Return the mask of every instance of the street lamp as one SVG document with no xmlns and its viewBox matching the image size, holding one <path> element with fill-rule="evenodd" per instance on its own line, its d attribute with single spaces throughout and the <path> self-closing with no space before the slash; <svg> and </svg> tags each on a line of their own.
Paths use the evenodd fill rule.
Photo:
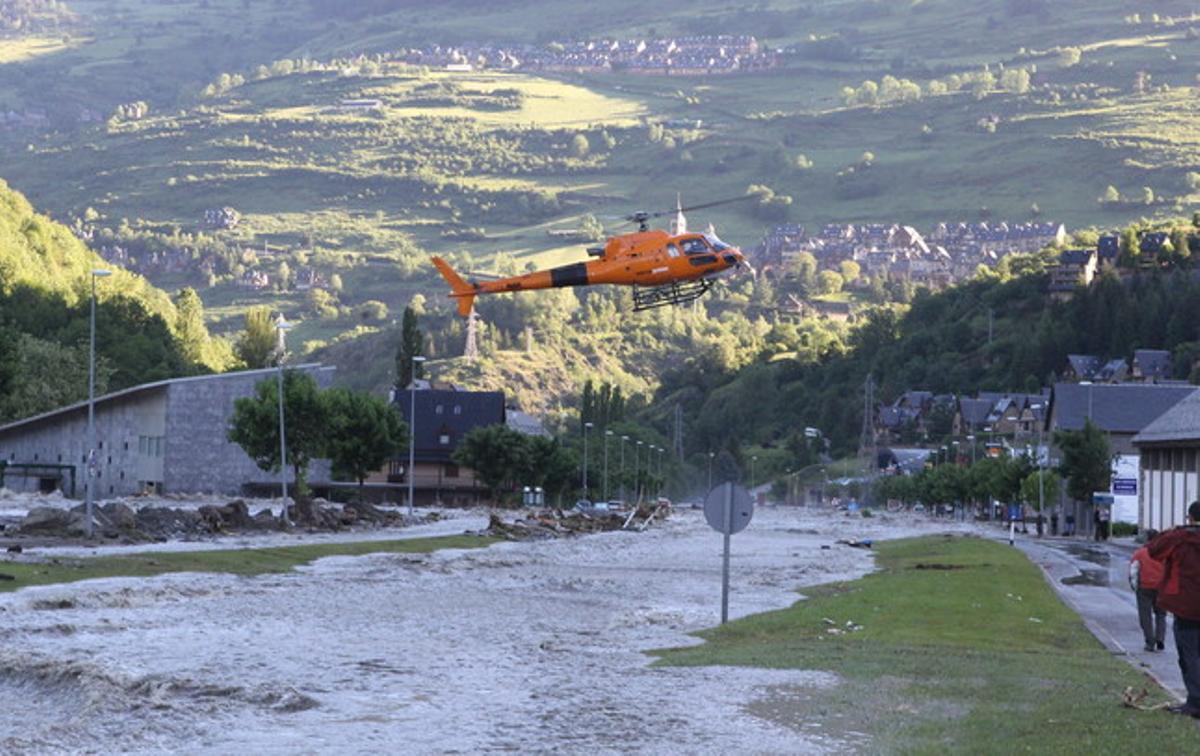
<svg viewBox="0 0 1200 756">
<path fill-rule="evenodd" d="M 757 460 L 757 456 L 752 456 L 751 459 L 749 482 L 750 487 L 753 488 L 754 482 L 754 470 L 755 464 Z"/>
<path fill-rule="evenodd" d="M 95 347 L 96 278 L 111 276 L 111 271 L 103 269 L 92 269 L 91 275 L 89 377 L 88 418 L 88 439 L 89 449 L 86 461 L 86 514 L 87 518 L 86 533 L 88 538 L 93 537 L 94 480 L 97 464 L 96 448 L 97 444 L 94 417 Z"/>
<path fill-rule="evenodd" d="M 409 462 L 407 471 L 408 485 L 408 515 L 412 518 L 414 511 L 415 447 L 415 399 L 417 366 L 427 358 L 416 354 L 412 358 L 412 367 L 410 371 L 412 378 L 409 388 L 410 392 L 410 405 L 409 428 L 410 441 L 409 446 Z"/>
<path fill-rule="evenodd" d="M 712 489 L 712 464 L 714 456 L 714 453 L 710 451 L 708 454 L 708 490 L 711 491 Z"/>
<path fill-rule="evenodd" d="M 620 437 L 621 442 L 620 449 L 620 469 L 621 491 L 621 500 L 624 502 L 627 498 L 626 493 L 624 473 L 625 460 L 624 455 L 624 447 L 629 438 L 627 434 Z"/>
<path fill-rule="evenodd" d="M 281 519 L 284 525 L 290 525 L 287 508 L 287 464 L 284 405 L 284 377 L 283 366 L 286 353 L 285 342 L 285 332 L 294 326 L 285 320 L 281 312 L 276 322 L 277 338 L 277 382 L 281 467 L 281 486 L 282 504 Z"/>
<path fill-rule="evenodd" d="M 658 447 L 659 457 L 658 474 L 659 472 L 659 495 L 662 496 L 665 489 L 665 484 L 664 461 L 665 447 Z"/>
<path fill-rule="evenodd" d="M 604 441 L 604 473 L 603 496 L 605 502 L 609 501 L 609 493 L 608 456 L 608 446 L 609 438 L 614 435 L 612 430 L 606 430 Z"/>
<path fill-rule="evenodd" d="M 976 463 L 976 451 L 975 442 L 976 438 L 973 434 L 966 436 L 966 440 L 971 444 L 972 460 L 972 466 Z"/>
<path fill-rule="evenodd" d="M 584 425 L 583 442 L 584 440 L 583 451 L 582 479 L 583 487 L 583 498 L 589 500 L 588 477 L 588 431 L 595 425 L 591 422 L 586 422 Z"/>
<path fill-rule="evenodd" d="M 1037 450 L 1038 466 L 1039 494 L 1039 517 L 1044 512 L 1044 486 L 1043 453 L 1042 447 L 1043 441 L 1043 435 L 1044 419 L 1040 420 L 1035 415 L 1035 419 L 1038 423 L 1038 446 Z M 1039 403 L 1030 406 L 1030 409 L 1040 411 L 1044 409 L 1044 404 Z"/>
<path fill-rule="evenodd" d="M 644 442 L 640 440 L 636 441 L 635 454 L 635 500 L 641 501 L 641 482 L 640 459 L 640 452 Z"/>
</svg>

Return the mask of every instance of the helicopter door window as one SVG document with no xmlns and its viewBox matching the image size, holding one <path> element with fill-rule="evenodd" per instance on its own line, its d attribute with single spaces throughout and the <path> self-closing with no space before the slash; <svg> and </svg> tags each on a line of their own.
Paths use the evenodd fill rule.
<svg viewBox="0 0 1200 756">
<path fill-rule="evenodd" d="M 684 240 L 681 245 L 684 252 L 688 255 L 692 255 L 709 253 L 712 251 L 702 238 L 693 238 Z"/>
<path fill-rule="evenodd" d="M 679 249 L 673 244 L 667 244 L 667 251 L 670 258 L 677 258 L 680 254 Z"/>
</svg>

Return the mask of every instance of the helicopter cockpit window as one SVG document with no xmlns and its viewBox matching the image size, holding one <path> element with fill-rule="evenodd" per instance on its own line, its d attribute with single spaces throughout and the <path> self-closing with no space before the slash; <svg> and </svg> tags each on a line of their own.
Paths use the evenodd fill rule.
<svg viewBox="0 0 1200 756">
<path fill-rule="evenodd" d="M 714 234 L 705 233 L 705 238 L 717 252 L 732 248 L 731 246 L 723 242 Z"/>
<path fill-rule="evenodd" d="M 680 253 L 678 248 L 673 244 L 668 244 L 666 248 L 669 258 L 677 258 Z"/>
<path fill-rule="evenodd" d="M 682 241 L 681 246 L 686 255 L 692 255 L 710 253 L 711 250 L 706 242 L 701 238 L 692 238 Z"/>
</svg>

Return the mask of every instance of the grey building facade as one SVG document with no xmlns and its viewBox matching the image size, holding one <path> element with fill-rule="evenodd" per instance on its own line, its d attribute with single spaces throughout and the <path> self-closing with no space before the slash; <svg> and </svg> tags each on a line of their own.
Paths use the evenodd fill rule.
<svg viewBox="0 0 1200 756">
<path fill-rule="evenodd" d="M 133 495 L 145 492 L 239 494 L 246 485 L 279 483 L 279 474 L 261 470 L 241 448 L 226 438 L 236 398 L 253 396 L 256 383 L 276 376 L 275 368 L 184 378 L 148 383 L 95 398 L 96 456 L 96 491 L 98 498 Z M 87 402 L 83 402 L 0 426 L 0 458 L 11 466 L 3 485 L 10 490 L 47 490 L 67 486 L 73 470 L 77 496 L 83 495 L 87 457 Z M 332 384 L 334 369 L 310 364 L 292 368 L 310 373 L 323 389 Z M 329 460 L 314 460 L 309 469 L 309 480 L 317 483 L 331 480 Z M 34 477 L 19 477 L 11 472 L 19 469 L 34 470 Z"/>
</svg>

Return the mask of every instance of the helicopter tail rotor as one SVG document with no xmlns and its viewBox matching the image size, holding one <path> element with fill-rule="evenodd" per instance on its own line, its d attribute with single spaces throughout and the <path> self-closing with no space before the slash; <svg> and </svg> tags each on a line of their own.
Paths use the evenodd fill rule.
<svg viewBox="0 0 1200 756">
<path fill-rule="evenodd" d="M 461 278 L 449 265 L 445 260 L 440 257 L 434 256 L 432 262 L 450 286 L 451 290 L 450 296 L 458 299 L 457 309 L 460 316 L 468 318 L 473 308 L 473 303 L 477 292 L 476 288 Z"/>
</svg>

